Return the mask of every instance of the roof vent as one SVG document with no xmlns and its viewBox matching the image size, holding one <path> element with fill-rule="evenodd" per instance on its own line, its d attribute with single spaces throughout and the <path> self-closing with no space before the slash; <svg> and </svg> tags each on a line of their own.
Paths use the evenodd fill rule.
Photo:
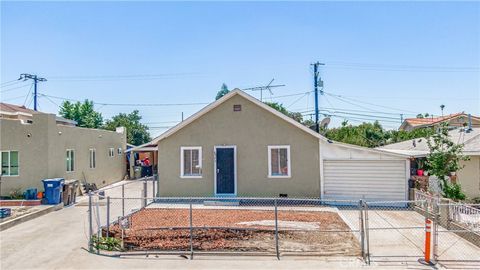
<svg viewBox="0 0 480 270">
<path fill-rule="evenodd" d="M 233 111 L 236 112 L 241 111 L 242 110 L 242 106 L 239 104 L 234 104 L 233 107 Z"/>
</svg>

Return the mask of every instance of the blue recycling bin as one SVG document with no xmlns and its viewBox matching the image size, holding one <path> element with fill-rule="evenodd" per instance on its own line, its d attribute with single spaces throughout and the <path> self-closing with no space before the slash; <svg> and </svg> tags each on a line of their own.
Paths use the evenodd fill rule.
<svg viewBox="0 0 480 270">
<path fill-rule="evenodd" d="M 24 198 L 27 200 L 33 200 L 37 199 L 37 189 L 35 188 L 31 188 L 27 189 L 24 193 Z"/>
<path fill-rule="evenodd" d="M 47 204 L 59 204 L 62 200 L 62 192 L 63 188 L 64 180 L 63 178 L 55 178 L 53 179 L 45 179 L 41 181 L 44 183 L 45 197 Z"/>
</svg>

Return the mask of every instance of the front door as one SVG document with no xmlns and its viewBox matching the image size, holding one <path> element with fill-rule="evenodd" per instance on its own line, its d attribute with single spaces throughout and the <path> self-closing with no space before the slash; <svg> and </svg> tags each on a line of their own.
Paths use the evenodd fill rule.
<svg viewBox="0 0 480 270">
<path fill-rule="evenodd" d="M 215 169 L 215 195 L 236 195 L 236 163 L 236 151 L 235 146 L 216 146 L 215 149 L 216 154 Z"/>
</svg>

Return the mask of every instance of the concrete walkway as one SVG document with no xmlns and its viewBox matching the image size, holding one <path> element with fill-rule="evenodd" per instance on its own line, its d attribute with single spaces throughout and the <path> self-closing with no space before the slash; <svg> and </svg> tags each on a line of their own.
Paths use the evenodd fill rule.
<svg viewBox="0 0 480 270">
<path fill-rule="evenodd" d="M 144 256 L 123 258 L 113 258 L 91 254 L 86 251 L 88 230 L 87 213 L 88 206 L 84 203 L 86 198 L 79 198 L 80 205 L 65 208 L 26 222 L 0 232 L 0 269 L 153 269 L 288 269 L 357 269 L 361 268 L 376 269 L 433 269 L 413 262 L 399 262 L 391 261 L 374 263 L 370 266 L 365 266 L 361 259 L 348 257 L 310 257 L 306 258 L 298 257 L 284 257 L 279 261 L 274 257 L 220 256 L 197 256 L 191 261 L 178 256 L 164 256 L 156 257 L 151 255 L 148 259 Z M 128 185 L 126 196 L 137 197 L 141 189 L 141 182 Z M 116 188 L 108 192 L 112 195 L 119 190 Z"/>
</svg>

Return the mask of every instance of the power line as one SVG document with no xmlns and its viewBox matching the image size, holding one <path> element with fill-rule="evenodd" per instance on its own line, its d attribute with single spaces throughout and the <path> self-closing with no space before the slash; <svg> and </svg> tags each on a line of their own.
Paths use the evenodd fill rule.
<svg viewBox="0 0 480 270">
<path fill-rule="evenodd" d="M 28 84 L 24 84 L 26 85 L 19 86 L 12 88 L 7 89 L 0 91 L 0 93 L 3 93 L 11 91 L 25 87 L 31 85 L 30 83 Z"/>
<path fill-rule="evenodd" d="M 33 87 L 33 84 L 31 84 L 31 86 L 26 96 L 25 95 L 25 99 L 23 103 L 23 105 L 24 107 L 30 94 Z"/>
<path fill-rule="evenodd" d="M 349 101 L 358 103 L 365 104 L 382 108 L 386 108 L 386 109 L 398 111 L 402 112 L 417 113 L 412 111 L 401 109 L 396 108 L 389 106 L 385 106 L 372 103 L 358 100 L 356 99 L 350 98 L 346 96 L 338 95 L 330 93 L 326 93 L 325 91 L 326 94 L 336 98 L 339 99 L 343 100 L 345 102 Z M 349 103 L 356 106 L 361 107 L 368 110 L 372 110 L 370 109 L 357 104 Z"/>
<path fill-rule="evenodd" d="M 20 82 L 17 78 L 16 80 L 8 81 L 0 84 L 0 88 L 8 87 L 22 82 L 21 80 Z"/>
<path fill-rule="evenodd" d="M 106 106 L 127 106 L 146 107 L 150 107 L 171 106 L 187 106 L 204 105 L 211 104 L 207 102 L 191 103 L 111 103 L 93 102 L 94 104 Z M 44 96 L 46 96 L 51 98 L 69 101 L 81 102 L 82 101 L 78 100 L 67 98 L 56 96 L 41 94 L 39 95 Z"/>
<path fill-rule="evenodd" d="M 146 74 L 124 75 L 109 75 L 87 76 L 49 76 L 50 79 L 54 79 L 52 81 L 106 81 L 129 80 L 149 80 L 168 79 L 178 77 L 182 77 L 196 75 L 201 75 L 197 73 L 167 73 L 165 74 Z"/>
<path fill-rule="evenodd" d="M 475 66 L 471 67 L 467 67 L 433 66 L 420 66 L 410 65 L 372 64 L 360 63 L 338 62 L 328 62 L 328 68 L 339 69 L 367 70 L 376 71 L 393 71 L 416 72 L 479 72 L 480 68 Z"/>
</svg>

